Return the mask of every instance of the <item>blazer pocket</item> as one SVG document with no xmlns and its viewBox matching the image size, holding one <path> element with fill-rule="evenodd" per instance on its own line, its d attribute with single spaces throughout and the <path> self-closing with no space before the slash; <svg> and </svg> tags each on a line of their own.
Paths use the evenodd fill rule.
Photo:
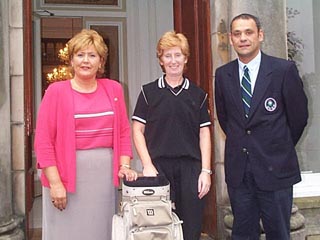
<svg viewBox="0 0 320 240">
<path fill-rule="evenodd" d="M 292 142 L 283 142 L 285 143 L 273 144 L 270 150 L 271 155 L 269 160 L 271 164 L 268 164 L 268 171 L 272 172 L 277 178 L 288 178 L 293 176 L 300 172 L 296 153 L 294 147 L 292 146 Z"/>
</svg>

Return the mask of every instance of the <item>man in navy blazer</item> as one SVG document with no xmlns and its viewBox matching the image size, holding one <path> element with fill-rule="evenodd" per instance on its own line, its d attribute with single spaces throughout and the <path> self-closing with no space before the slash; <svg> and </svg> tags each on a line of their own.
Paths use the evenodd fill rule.
<svg viewBox="0 0 320 240">
<path fill-rule="evenodd" d="M 295 146 L 299 140 L 307 123 L 308 115 L 307 98 L 303 89 L 303 84 L 294 62 L 266 55 L 259 49 L 264 36 L 259 19 L 251 14 L 241 14 L 233 19 L 230 26 L 231 30 L 229 37 L 231 43 L 238 55 L 237 59 L 217 69 L 215 76 L 215 100 L 218 120 L 226 136 L 225 157 L 225 176 L 234 219 L 232 231 L 232 240 L 244 239 L 257 240 L 261 233 L 259 221 L 262 220 L 263 226 L 267 239 L 274 240 L 290 240 L 290 220 L 293 197 L 293 185 L 301 180 L 300 171 Z M 251 97 L 247 106 L 249 113 L 245 112 L 244 102 L 241 92 L 241 80 L 244 74 L 244 65 L 249 69 L 249 81 L 251 85 Z"/>
</svg>

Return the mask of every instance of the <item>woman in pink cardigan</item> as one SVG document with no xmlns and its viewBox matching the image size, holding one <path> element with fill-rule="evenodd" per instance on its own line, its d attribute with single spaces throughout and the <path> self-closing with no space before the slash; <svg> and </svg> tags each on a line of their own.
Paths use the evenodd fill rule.
<svg viewBox="0 0 320 240">
<path fill-rule="evenodd" d="M 138 174 L 130 168 L 130 161 L 132 154 L 130 135 L 130 126 L 127 116 L 122 87 L 118 82 L 108 79 L 97 79 L 97 75 L 101 75 L 104 70 L 108 49 L 103 39 L 96 31 L 84 29 L 72 38 L 68 43 L 69 60 L 74 74 L 72 79 L 51 84 L 46 91 L 40 106 L 37 121 L 35 141 L 35 149 L 38 168 L 42 170 L 41 179 L 43 187 L 43 240 L 97 239 L 111 239 L 112 217 L 116 210 L 116 197 L 119 178 L 125 178 L 130 181 L 136 180 Z"/>
</svg>

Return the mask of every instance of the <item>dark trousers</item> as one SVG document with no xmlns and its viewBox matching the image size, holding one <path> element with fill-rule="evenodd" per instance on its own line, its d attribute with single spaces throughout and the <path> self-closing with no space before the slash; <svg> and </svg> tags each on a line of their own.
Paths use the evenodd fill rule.
<svg viewBox="0 0 320 240">
<path fill-rule="evenodd" d="M 161 158 L 153 161 L 159 173 L 166 176 L 170 183 L 170 196 L 172 201 L 175 205 L 175 212 L 183 222 L 182 226 L 183 228 L 184 240 L 197 240 L 200 238 L 204 206 L 204 199 L 198 199 L 198 180 L 201 169 L 201 162 L 193 159 L 183 158 L 173 158 L 165 159 Z"/>
<path fill-rule="evenodd" d="M 293 187 L 276 191 L 264 191 L 258 188 L 251 172 L 246 172 L 243 182 L 239 187 L 235 188 L 228 186 L 228 192 L 231 204 L 234 219 L 232 231 L 232 240 L 258 240 L 261 232 L 259 223 L 261 218 L 267 240 L 290 240 L 290 222 L 293 194 Z"/>
</svg>

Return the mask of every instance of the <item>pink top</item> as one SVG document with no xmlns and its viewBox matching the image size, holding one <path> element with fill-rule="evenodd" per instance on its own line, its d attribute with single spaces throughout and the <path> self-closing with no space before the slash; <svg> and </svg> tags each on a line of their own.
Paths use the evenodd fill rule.
<svg viewBox="0 0 320 240">
<path fill-rule="evenodd" d="M 73 90 L 71 86 L 70 80 L 53 83 L 49 86 L 40 105 L 37 122 L 34 147 L 37 159 L 37 166 L 39 169 L 51 166 L 57 166 L 61 179 L 68 192 L 75 192 L 76 188 L 75 184 L 76 180 L 76 148 L 75 125 L 75 121 L 74 117 L 75 113 Z M 130 133 L 130 127 L 126 111 L 126 107 L 122 87 L 118 82 L 108 79 L 98 79 L 99 83 L 107 95 L 114 111 L 113 132 L 113 150 L 114 154 L 113 167 L 114 182 L 115 186 L 119 185 L 118 173 L 120 156 L 130 156 L 132 159 L 132 153 Z M 43 173 L 41 179 L 43 186 L 49 187 L 49 182 Z"/>
<path fill-rule="evenodd" d="M 75 115 L 75 127 L 76 145 L 76 149 L 91 149 L 95 148 L 104 147 L 113 148 L 113 131 L 114 111 L 109 100 L 108 96 L 100 84 L 99 83 L 96 91 L 92 93 L 81 93 L 74 90 L 73 93 L 74 97 Z"/>
</svg>

